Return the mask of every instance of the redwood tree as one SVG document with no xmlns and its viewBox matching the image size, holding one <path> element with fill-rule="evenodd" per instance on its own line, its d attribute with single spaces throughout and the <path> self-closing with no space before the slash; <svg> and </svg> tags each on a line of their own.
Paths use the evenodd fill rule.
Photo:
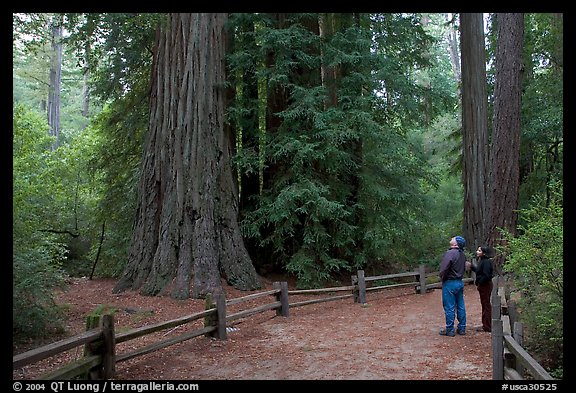
<svg viewBox="0 0 576 393">
<path fill-rule="evenodd" d="M 221 277 L 237 289 L 248 290 L 261 288 L 261 284 L 246 250 L 237 224 L 238 194 L 230 159 L 235 139 L 225 121 L 226 91 L 224 87 L 226 42 L 225 27 L 228 14 L 220 13 L 202 14 L 170 14 L 167 23 L 158 30 L 152 72 L 149 128 L 141 170 L 138 207 L 126 269 L 113 292 L 139 288 L 142 295 L 171 294 L 172 298 L 183 299 L 188 297 L 201 298 L 207 294 L 222 291 Z"/>
<path fill-rule="evenodd" d="M 464 214 L 463 232 L 468 242 L 470 249 L 474 250 L 485 242 L 484 224 L 487 219 L 486 210 L 486 193 L 488 181 L 487 167 L 489 150 L 488 143 L 486 74 L 486 62 L 482 13 L 461 13 L 460 18 L 461 43 L 462 97 L 463 158 Z"/>
<path fill-rule="evenodd" d="M 49 89 L 48 100 L 47 117 L 50 128 L 49 132 L 55 139 L 50 149 L 54 150 L 59 146 L 60 140 L 60 105 L 61 85 L 62 63 L 63 49 L 62 42 L 63 26 L 62 28 L 63 18 L 61 14 L 56 14 L 52 16 L 51 25 L 51 39 L 52 45 Z"/>
<path fill-rule="evenodd" d="M 524 25 L 524 18 L 522 13 L 502 13 L 497 15 L 497 43 L 495 69 L 494 108 L 494 122 L 491 147 L 488 201 L 489 218 L 487 231 L 488 243 L 497 247 L 501 240 L 499 228 L 505 229 L 511 233 L 516 234 L 519 185 L 520 120 L 522 60 Z M 497 265 L 501 265 L 502 261 L 496 258 Z"/>
</svg>

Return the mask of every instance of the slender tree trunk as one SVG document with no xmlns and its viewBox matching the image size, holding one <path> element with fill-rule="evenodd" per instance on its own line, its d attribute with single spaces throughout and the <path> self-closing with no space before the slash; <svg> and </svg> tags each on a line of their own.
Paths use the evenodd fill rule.
<svg viewBox="0 0 576 393">
<path fill-rule="evenodd" d="M 90 71 L 88 67 L 86 67 L 83 75 L 82 98 L 82 108 L 81 112 L 82 116 L 87 117 L 89 116 L 90 104 L 90 90 L 89 83 L 90 75 Z"/>
<path fill-rule="evenodd" d="M 453 21 L 454 17 L 452 13 L 447 13 L 446 16 L 447 23 L 449 24 L 448 29 L 447 37 L 448 43 L 448 49 L 452 68 L 457 84 L 461 83 L 462 76 L 461 65 L 459 60 L 461 55 L 458 52 L 458 48 L 459 46 L 458 41 L 457 30 L 453 27 L 454 23 Z M 462 17 L 460 22 L 462 24 Z"/>
<path fill-rule="evenodd" d="M 58 14 L 55 14 L 52 19 L 52 55 L 50 71 L 50 80 L 47 113 L 48 122 L 50 129 L 50 135 L 55 137 L 55 140 L 52 145 L 51 149 L 54 150 L 59 146 L 60 120 L 60 102 L 61 80 L 62 56 L 62 16 Z"/>
<path fill-rule="evenodd" d="M 483 13 L 464 13 L 460 15 L 462 67 L 462 111 L 463 145 L 463 174 L 464 196 L 464 224 L 463 233 L 468 242 L 470 248 L 474 250 L 486 241 L 484 227 L 487 218 L 486 209 L 486 192 L 489 180 L 487 170 L 489 148 L 488 143 L 486 72 L 483 20 Z"/>
<path fill-rule="evenodd" d="M 491 147 L 489 191 L 488 196 L 489 218 L 487 231 L 489 243 L 496 246 L 502 243 L 499 228 L 505 229 L 515 236 L 516 232 L 519 185 L 520 116 L 521 100 L 522 56 L 524 27 L 523 13 L 502 13 L 497 15 L 497 41 L 495 85 L 494 98 L 494 128 Z M 504 262 L 498 255 L 495 260 L 498 270 Z"/>
<path fill-rule="evenodd" d="M 91 43 L 87 40 L 84 45 L 84 52 L 85 66 L 83 74 L 82 111 L 82 116 L 88 117 L 89 113 L 90 105 L 90 93 L 89 81 L 91 73 L 90 58 L 93 56 L 92 53 Z M 88 29 L 88 35 L 90 36 L 94 34 L 95 25 L 90 25 L 94 27 Z"/>
<path fill-rule="evenodd" d="M 244 290 L 258 289 L 262 286 L 244 246 L 237 223 L 238 196 L 230 159 L 235 138 L 225 124 L 226 90 L 224 86 L 226 41 L 224 28 L 227 18 L 227 13 L 206 14 L 171 14 L 166 29 L 159 31 L 152 78 L 150 126 L 141 175 L 138 208 L 127 266 L 123 276 L 114 289 L 116 293 L 128 288 L 139 288 L 143 295 L 152 295 L 170 293 L 173 298 L 182 299 L 189 297 L 199 298 L 222 291 L 221 277 L 236 288 Z"/>
<path fill-rule="evenodd" d="M 88 80 L 89 80 L 89 71 L 86 71 L 83 77 L 83 81 L 82 96 L 83 97 L 82 104 L 82 109 L 81 113 L 83 117 L 88 117 L 89 112 L 89 108 L 90 96 Z"/>
<path fill-rule="evenodd" d="M 241 86 L 241 93 L 237 95 L 237 100 L 241 102 L 245 112 L 242 116 L 238 126 L 241 135 L 238 139 L 239 147 L 247 156 L 251 156 L 252 164 L 251 170 L 243 170 L 240 177 L 240 202 L 239 213 L 241 218 L 256 209 L 256 198 L 260 193 L 261 181 L 260 160 L 261 152 L 260 148 L 262 135 L 260 128 L 259 109 L 259 95 L 257 70 L 258 66 L 256 58 L 244 69 L 242 74 L 237 76 L 237 85 Z M 246 239 L 245 245 L 257 270 L 263 265 L 271 261 L 254 240 Z M 246 34 L 241 34 L 242 40 L 236 43 L 242 47 L 252 48 L 256 47 L 255 36 L 255 27 L 253 21 L 241 27 Z"/>
</svg>

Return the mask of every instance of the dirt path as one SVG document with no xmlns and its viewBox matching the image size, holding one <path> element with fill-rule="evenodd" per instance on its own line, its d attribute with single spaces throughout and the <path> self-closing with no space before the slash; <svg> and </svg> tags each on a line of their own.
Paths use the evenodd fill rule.
<svg viewBox="0 0 576 393">
<path fill-rule="evenodd" d="M 439 336 L 438 331 L 443 325 L 443 311 L 441 305 L 441 290 L 435 290 L 425 295 L 414 294 L 414 290 L 390 290 L 378 293 L 368 293 L 367 306 L 355 304 L 349 299 L 315 304 L 291 309 L 289 317 L 275 317 L 273 311 L 251 317 L 228 334 L 228 340 L 224 341 L 200 338 L 170 347 L 146 358 L 127 364 L 117 364 L 117 379 L 132 379 L 136 375 L 146 375 L 150 379 L 201 380 L 225 379 L 240 380 L 449 380 L 491 379 L 492 366 L 490 334 L 475 332 L 472 327 L 466 336 L 447 337 Z M 480 314 L 478 295 L 474 286 L 466 286 L 467 314 L 470 326 L 479 324 Z"/>
<path fill-rule="evenodd" d="M 275 316 L 275 311 L 268 311 L 236 321 L 226 340 L 199 337 L 117 364 L 115 379 L 120 380 L 465 380 L 492 379 L 491 337 L 489 333 L 477 332 L 472 328 L 480 324 L 480 305 L 477 290 L 473 285 L 465 285 L 465 296 L 469 329 L 465 336 L 447 337 L 437 335 L 444 322 L 440 289 L 422 295 L 416 294 L 413 288 L 389 289 L 377 292 L 368 292 L 366 306 L 354 303 L 351 298 L 291 308 L 288 317 Z M 203 302 L 199 300 L 176 301 L 167 297 L 144 297 L 135 292 L 112 295 L 114 280 L 104 279 L 90 280 L 74 279 L 68 290 L 59 296 L 58 301 L 69 308 L 69 334 L 81 333 L 84 329 L 86 315 L 102 304 L 115 308 L 115 328 L 117 332 L 172 319 L 203 310 Z M 75 350 L 13 372 L 13 379 L 32 379 L 81 356 L 81 351 Z M 176 328 L 154 336 L 144 336 L 145 342 L 130 341 L 118 345 L 117 354 L 131 350 L 123 345 L 141 346 L 178 336 L 183 330 Z M 248 294 L 227 287 L 227 298 L 237 298 Z M 14 354 L 31 348 L 15 347 Z M 302 299 L 290 296 L 290 304 Z"/>
</svg>

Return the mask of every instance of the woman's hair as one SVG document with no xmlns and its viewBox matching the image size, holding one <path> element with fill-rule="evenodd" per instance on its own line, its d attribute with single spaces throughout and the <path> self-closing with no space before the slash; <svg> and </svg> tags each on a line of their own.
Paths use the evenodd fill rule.
<svg viewBox="0 0 576 393">
<path fill-rule="evenodd" d="M 490 247 L 486 246 L 480 246 L 480 250 L 481 249 L 484 256 L 488 257 L 492 257 L 492 249 Z"/>
</svg>

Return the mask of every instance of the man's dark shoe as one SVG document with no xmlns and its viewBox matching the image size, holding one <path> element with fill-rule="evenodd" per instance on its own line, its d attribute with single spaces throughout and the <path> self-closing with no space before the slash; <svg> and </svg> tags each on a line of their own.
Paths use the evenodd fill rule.
<svg viewBox="0 0 576 393">
<path fill-rule="evenodd" d="M 439 335 L 446 336 L 454 337 L 455 335 L 454 331 L 446 331 L 446 329 L 441 329 L 439 333 Z"/>
<path fill-rule="evenodd" d="M 457 330 L 457 334 L 460 335 L 466 335 L 466 334 L 465 330 Z"/>
</svg>

